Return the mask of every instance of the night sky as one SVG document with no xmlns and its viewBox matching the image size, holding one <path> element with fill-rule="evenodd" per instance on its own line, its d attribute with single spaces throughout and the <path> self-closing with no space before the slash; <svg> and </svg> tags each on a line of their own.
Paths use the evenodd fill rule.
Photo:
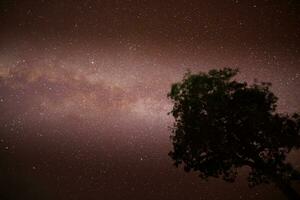
<svg viewBox="0 0 300 200">
<path fill-rule="evenodd" d="M 285 199 L 282 193 L 272 185 L 261 185 L 251 189 L 247 185 L 247 169 L 241 169 L 241 176 L 233 183 L 227 183 L 221 180 L 211 179 L 207 182 L 199 178 L 196 173 L 186 173 L 181 169 L 175 168 L 167 154 L 171 150 L 170 131 L 168 127 L 172 125 L 172 117 L 167 115 L 172 106 L 167 97 L 171 84 L 180 80 L 188 68 L 193 72 L 204 71 L 215 68 L 231 67 L 241 69 L 238 79 L 252 82 L 255 78 L 261 81 L 272 82 L 272 90 L 279 97 L 278 108 L 279 112 L 300 112 L 300 2 L 296 0 L 173 0 L 139 0 L 106 0 L 0 0 L 0 176 L 1 180 L 0 199 L 102 199 L 106 200 L 129 199 L 133 200 L 176 199 Z M 296 169 L 300 169 L 299 153 L 294 151 L 290 158 Z M 300 189 L 299 183 L 296 188 Z"/>
</svg>

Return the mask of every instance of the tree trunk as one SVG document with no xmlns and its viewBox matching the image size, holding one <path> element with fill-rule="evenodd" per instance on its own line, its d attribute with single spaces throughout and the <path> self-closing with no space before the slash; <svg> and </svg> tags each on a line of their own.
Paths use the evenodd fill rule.
<svg viewBox="0 0 300 200">
<path fill-rule="evenodd" d="M 289 200 L 300 200 L 300 195 L 297 191 L 292 188 L 290 184 L 280 184 L 279 187 L 284 194 L 287 198 Z"/>
</svg>

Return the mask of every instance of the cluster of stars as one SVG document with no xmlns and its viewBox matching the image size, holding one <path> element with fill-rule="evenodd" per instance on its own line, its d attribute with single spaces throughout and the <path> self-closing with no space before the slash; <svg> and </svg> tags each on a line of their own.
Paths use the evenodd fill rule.
<svg viewBox="0 0 300 200">
<path fill-rule="evenodd" d="M 167 154 L 171 147 L 168 128 L 172 123 L 172 117 L 167 115 L 172 106 L 167 97 L 171 84 L 180 80 L 187 69 L 195 72 L 224 67 L 238 67 L 242 73 L 237 78 L 250 82 L 256 79 L 273 83 L 272 89 L 279 98 L 279 109 L 283 112 L 299 112 L 300 86 L 300 43 L 299 6 L 296 1 L 284 1 L 272 2 L 267 0 L 250 2 L 237 0 L 222 2 L 216 0 L 208 1 L 155 1 L 100 1 L 94 0 L 78 3 L 71 0 L 42 0 L 12 1 L 4 0 L 0 5 L 0 22 L 2 26 L 0 33 L 0 155 L 6 166 L 0 166 L 0 170 L 6 172 L 3 183 L 22 186 L 18 188 L 1 186 L 0 193 L 6 193 L 32 199 L 32 194 L 24 193 L 24 188 L 45 199 L 144 199 L 265 199 L 280 195 L 267 186 L 252 190 L 248 189 L 247 184 L 241 181 L 229 186 L 215 180 L 205 184 L 194 174 L 186 174 L 174 168 Z M 29 187 L 25 180 L 31 180 Z M 16 183 L 12 177 L 18 177 Z"/>
</svg>

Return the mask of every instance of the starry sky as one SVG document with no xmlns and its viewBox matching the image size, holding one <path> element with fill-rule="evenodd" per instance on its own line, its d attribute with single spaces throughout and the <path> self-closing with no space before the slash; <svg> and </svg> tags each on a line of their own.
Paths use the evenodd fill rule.
<svg viewBox="0 0 300 200">
<path fill-rule="evenodd" d="M 279 97 L 278 108 L 280 112 L 300 112 L 300 2 L 296 0 L 175 0 L 136 0 L 0 0 L 0 130 L 1 180 L 0 198 L 8 199 L 157 199 L 284 199 L 283 195 L 272 186 L 263 185 L 249 190 L 246 179 L 247 169 L 241 169 L 241 176 L 235 183 L 229 184 L 220 180 L 212 179 L 207 182 L 200 179 L 193 173 L 188 174 L 172 166 L 172 162 L 167 155 L 171 148 L 169 127 L 173 119 L 167 115 L 172 106 L 166 96 L 172 83 L 180 80 L 188 68 L 191 72 L 206 71 L 215 68 L 231 67 L 241 69 L 237 79 L 251 82 L 255 79 L 272 83 L 272 90 Z M 289 159 L 296 168 L 300 167 L 299 152 L 293 152 Z"/>
</svg>

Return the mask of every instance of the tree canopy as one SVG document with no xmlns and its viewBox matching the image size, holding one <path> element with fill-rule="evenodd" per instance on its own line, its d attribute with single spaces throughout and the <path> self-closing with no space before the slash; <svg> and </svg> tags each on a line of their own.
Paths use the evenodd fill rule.
<svg viewBox="0 0 300 200">
<path fill-rule="evenodd" d="M 172 85 L 171 90 L 168 96 L 174 104 L 171 113 L 175 119 L 172 131 L 171 139 L 173 144 L 173 149 L 169 154 L 176 166 L 183 165 L 185 171 L 193 170 L 199 172 L 200 177 L 206 179 L 209 177 L 221 177 L 226 181 L 233 182 L 238 174 L 238 168 L 248 166 L 250 170 L 248 180 L 250 186 L 254 186 L 261 183 L 275 183 L 286 195 L 292 199 L 299 198 L 298 194 L 290 186 L 291 181 L 299 178 L 299 173 L 286 160 L 287 154 L 294 148 L 299 148 L 300 144 L 300 116 L 297 114 L 281 114 L 276 112 L 277 98 L 270 90 L 271 83 L 260 83 L 256 82 L 250 85 L 245 82 L 240 82 L 234 79 L 238 72 L 237 69 L 226 68 L 218 70 L 211 70 L 207 73 L 190 74 L 190 72 L 186 73 L 182 81 Z"/>
</svg>

